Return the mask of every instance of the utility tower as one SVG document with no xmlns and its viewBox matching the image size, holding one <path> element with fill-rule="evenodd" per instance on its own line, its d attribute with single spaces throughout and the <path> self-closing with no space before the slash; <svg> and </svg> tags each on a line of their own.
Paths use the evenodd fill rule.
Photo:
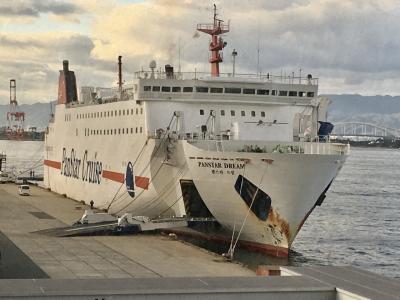
<svg viewBox="0 0 400 300">
<path fill-rule="evenodd" d="M 10 101 L 9 110 L 7 114 L 8 127 L 6 131 L 8 138 L 13 139 L 19 139 L 23 136 L 24 132 L 25 113 L 18 110 L 18 103 L 16 99 L 16 80 L 11 78 L 10 83 Z"/>
</svg>

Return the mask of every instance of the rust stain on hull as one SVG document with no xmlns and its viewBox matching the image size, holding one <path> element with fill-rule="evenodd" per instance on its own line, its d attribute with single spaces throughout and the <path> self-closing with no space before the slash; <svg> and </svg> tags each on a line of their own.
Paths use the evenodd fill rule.
<svg viewBox="0 0 400 300">
<path fill-rule="evenodd" d="M 271 206 L 269 211 L 268 218 L 268 223 L 269 223 L 268 227 L 270 228 L 271 232 L 274 237 L 276 241 L 279 245 L 282 241 L 282 237 L 285 237 L 288 244 L 290 243 L 291 239 L 290 227 L 288 222 L 282 218 L 278 212 Z M 277 232 L 277 230 L 279 232 L 279 236 Z"/>
</svg>

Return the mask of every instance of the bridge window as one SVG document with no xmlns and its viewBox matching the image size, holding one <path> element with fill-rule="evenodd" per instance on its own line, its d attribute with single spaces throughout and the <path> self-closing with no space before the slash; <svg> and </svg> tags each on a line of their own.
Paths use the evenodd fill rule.
<svg viewBox="0 0 400 300">
<path fill-rule="evenodd" d="M 255 94 L 255 89 L 248 89 L 244 88 L 243 90 L 243 94 Z"/>
<path fill-rule="evenodd" d="M 257 95 L 269 95 L 269 90 L 263 89 L 258 89 L 257 91 Z"/>
<path fill-rule="evenodd" d="M 162 86 L 162 92 L 170 92 L 171 91 L 171 87 L 167 86 Z"/>
<path fill-rule="evenodd" d="M 288 92 L 286 91 L 279 91 L 279 96 L 287 96 L 288 94 Z"/>
<path fill-rule="evenodd" d="M 299 92 L 298 96 L 301 97 L 305 97 L 306 96 L 306 92 L 302 91 L 300 92 Z"/>
<path fill-rule="evenodd" d="M 232 87 L 230 88 L 225 88 L 225 93 L 240 94 L 241 92 L 241 88 L 236 88 Z"/>
<path fill-rule="evenodd" d="M 183 87 L 183 92 L 193 92 L 193 87 Z"/>
<path fill-rule="evenodd" d="M 172 87 L 172 92 L 181 92 L 181 87 Z"/>
<path fill-rule="evenodd" d="M 144 87 L 144 91 L 151 91 L 151 86 L 144 86 L 143 89 Z"/>
<path fill-rule="evenodd" d="M 208 93 L 208 87 L 205 87 L 199 86 L 197 87 L 196 88 L 196 92 L 201 93 Z"/>
<path fill-rule="evenodd" d="M 210 89 L 210 93 L 223 93 L 223 88 L 215 87 L 211 87 Z"/>
<path fill-rule="evenodd" d="M 314 92 L 307 92 L 307 97 L 314 97 Z"/>
<path fill-rule="evenodd" d="M 160 90 L 160 86 L 153 86 L 152 89 L 153 92 L 159 92 Z"/>
<path fill-rule="evenodd" d="M 297 96 L 297 91 L 289 91 L 289 95 L 290 97 L 294 97 Z"/>
</svg>

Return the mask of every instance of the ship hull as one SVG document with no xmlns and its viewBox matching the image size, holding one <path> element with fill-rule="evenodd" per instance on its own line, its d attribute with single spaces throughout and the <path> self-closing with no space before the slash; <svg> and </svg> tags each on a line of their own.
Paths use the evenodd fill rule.
<svg viewBox="0 0 400 300">
<path fill-rule="evenodd" d="M 227 234 L 225 238 L 230 238 L 232 232 L 241 245 L 270 255 L 286 257 L 292 243 L 305 220 L 317 204 L 342 166 L 346 157 L 342 151 L 332 155 L 325 147 L 326 154 L 318 153 L 311 154 L 312 150 L 307 153 L 258 153 L 237 151 L 238 147 L 244 147 L 247 141 L 242 141 L 230 149 L 222 151 L 213 140 L 208 143 L 198 144 L 165 136 L 159 139 L 138 138 L 133 141 L 126 140 L 118 142 L 118 150 L 112 143 L 98 148 L 93 142 L 60 144 L 46 152 L 44 182 L 50 190 L 88 204 L 93 201 L 96 208 L 107 210 L 110 214 L 121 215 L 127 212 L 137 215 L 145 215 L 151 218 L 162 216 L 180 216 L 187 215 L 181 185 L 182 180 L 188 180 L 193 182 L 202 200 L 212 215 L 226 230 Z M 264 203 L 260 207 L 252 196 L 256 191 L 264 194 Z M 237 187 L 246 184 L 250 191 L 242 191 Z M 225 149 L 234 143 L 225 141 Z"/>
</svg>

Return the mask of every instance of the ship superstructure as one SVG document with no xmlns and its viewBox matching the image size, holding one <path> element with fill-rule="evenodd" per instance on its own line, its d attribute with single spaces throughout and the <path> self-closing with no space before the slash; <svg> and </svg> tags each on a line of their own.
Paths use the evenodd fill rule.
<svg viewBox="0 0 400 300">
<path fill-rule="evenodd" d="M 201 24 L 198 29 L 207 30 L 213 35 L 210 50 L 215 52 L 210 59 L 212 66 L 211 75 L 175 72 L 172 66 L 166 64 L 164 72 L 156 71 L 156 63 L 151 61 L 150 70 L 137 72 L 133 81 L 123 85 L 120 75 L 118 89 L 83 87 L 78 101 L 75 78 L 66 61 L 60 74 L 58 106 L 48 128 L 45 141 L 45 185 L 56 192 L 86 203 L 94 202 L 94 206 L 117 216 L 127 212 L 150 217 L 171 216 L 213 217 L 229 232 L 233 232 L 243 243 L 273 255 L 286 256 L 295 237 L 305 220 L 315 207 L 321 204 L 330 185 L 345 161 L 348 151 L 347 145 L 330 143 L 328 139 L 329 125 L 326 121 L 327 99 L 318 97 L 318 80 L 309 75 L 304 78 L 267 75 L 245 76 L 219 73 L 218 63 L 222 61 L 218 52 L 225 43 L 217 37 L 220 30 L 228 30 L 214 14 L 214 22 L 211 28 Z"/>
</svg>

